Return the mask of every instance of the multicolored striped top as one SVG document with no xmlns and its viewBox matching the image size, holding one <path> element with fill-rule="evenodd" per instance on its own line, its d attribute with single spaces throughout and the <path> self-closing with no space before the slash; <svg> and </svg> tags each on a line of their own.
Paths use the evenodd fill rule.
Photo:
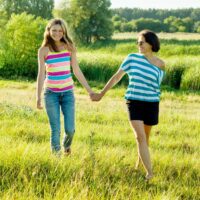
<svg viewBox="0 0 200 200">
<path fill-rule="evenodd" d="M 66 50 L 58 52 L 49 52 L 45 60 L 46 68 L 46 72 L 45 87 L 54 92 L 63 92 L 74 89 L 73 88 L 73 81 L 70 68 L 71 53 Z"/>
<path fill-rule="evenodd" d="M 160 85 L 164 75 L 164 71 L 158 67 L 150 63 L 147 59 L 143 54 L 139 54 L 133 53 L 135 54 L 129 54 L 128 56 L 123 62 L 120 67 L 120 68 L 128 74 L 129 78 L 129 84 L 126 92 L 125 99 L 132 100 L 136 100 L 150 102 L 159 102 L 160 98 Z"/>
</svg>

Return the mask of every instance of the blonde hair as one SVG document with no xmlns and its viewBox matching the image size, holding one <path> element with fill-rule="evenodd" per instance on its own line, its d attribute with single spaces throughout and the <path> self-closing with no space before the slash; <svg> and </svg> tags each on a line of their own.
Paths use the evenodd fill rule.
<svg viewBox="0 0 200 200">
<path fill-rule="evenodd" d="M 63 36 L 61 40 L 63 42 L 67 45 L 67 49 L 70 51 L 73 51 L 74 49 L 75 48 L 72 40 L 69 36 L 67 31 L 67 27 L 65 21 L 62 19 L 57 18 L 55 19 L 50 20 L 46 27 L 44 34 L 44 38 L 41 46 L 43 46 L 41 47 L 47 46 L 52 50 L 56 52 L 58 52 L 59 51 L 55 44 L 54 40 L 51 38 L 50 34 L 50 30 L 52 26 L 56 25 L 60 25 L 62 28 L 63 32 Z"/>
</svg>

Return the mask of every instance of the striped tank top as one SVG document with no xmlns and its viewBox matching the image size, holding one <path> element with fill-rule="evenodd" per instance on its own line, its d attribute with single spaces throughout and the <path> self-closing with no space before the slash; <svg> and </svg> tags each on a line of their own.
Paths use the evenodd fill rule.
<svg viewBox="0 0 200 200">
<path fill-rule="evenodd" d="M 48 89 L 54 92 L 63 92 L 74 89 L 73 88 L 73 81 L 70 68 L 71 53 L 66 50 L 58 52 L 49 52 L 45 60 L 46 70 L 45 88 L 46 87 Z"/>
<path fill-rule="evenodd" d="M 120 67 L 120 68 L 128 74 L 129 78 L 129 84 L 125 95 L 125 99 L 132 100 L 136 100 L 150 102 L 159 102 L 160 100 L 160 85 L 164 75 L 164 71 L 158 67 L 150 63 L 147 59 L 143 54 L 135 53 L 133 54 L 129 54 L 127 57 L 123 62 Z"/>
</svg>

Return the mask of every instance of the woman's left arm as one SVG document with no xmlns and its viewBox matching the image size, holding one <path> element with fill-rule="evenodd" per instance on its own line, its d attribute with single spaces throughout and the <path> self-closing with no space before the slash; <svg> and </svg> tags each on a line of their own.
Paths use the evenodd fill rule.
<svg viewBox="0 0 200 200">
<path fill-rule="evenodd" d="M 85 77 L 82 72 L 78 64 L 76 54 L 76 50 L 73 50 L 71 53 L 71 64 L 73 71 L 74 74 L 83 87 L 86 89 L 89 94 L 90 94 L 94 93 L 87 82 L 87 79 L 86 81 Z"/>
</svg>

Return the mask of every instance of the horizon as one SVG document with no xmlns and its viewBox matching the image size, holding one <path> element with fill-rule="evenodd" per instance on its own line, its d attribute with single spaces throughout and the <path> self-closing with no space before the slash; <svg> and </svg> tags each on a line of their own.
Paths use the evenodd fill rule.
<svg viewBox="0 0 200 200">
<path fill-rule="evenodd" d="M 166 2 L 167 1 L 153 0 L 136 0 L 132 1 L 128 0 L 111 0 L 111 9 L 120 8 L 131 8 L 150 9 L 162 9 L 166 10 L 173 9 L 183 9 L 196 8 L 200 8 L 200 1 L 198 0 L 194 0 L 190 1 L 186 0 L 182 0 L 181 5 L 180 7 L 180 1 L 178 0 L 169 0 Z M 54 0 L 55 4 L 55 8 L 56 6 L 57 8 L 62 0 Z M 128 5 L 130 6 L 127 6 Z"/>
</svg>

